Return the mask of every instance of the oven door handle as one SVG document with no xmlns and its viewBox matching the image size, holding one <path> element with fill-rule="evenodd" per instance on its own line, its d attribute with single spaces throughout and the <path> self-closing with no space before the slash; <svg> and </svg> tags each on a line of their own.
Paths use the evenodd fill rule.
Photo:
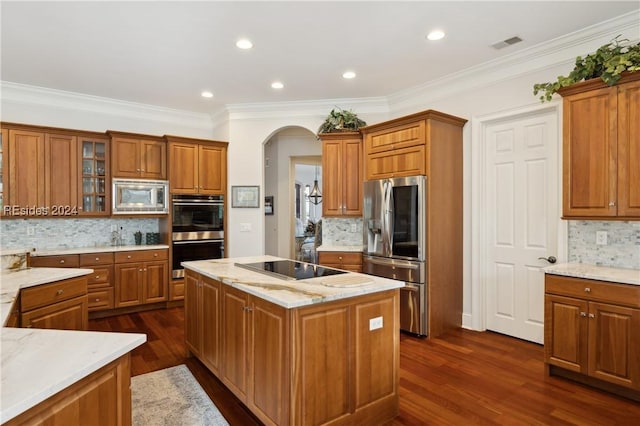
<svg viewBox="0 0 640 426">
<path fill-rule="evenodd" d="M 193 244 L 215 243 L 223 243 L 224 239 L 212 239 L 208 240 L 187 240 L 173 241 L 174 245 Z"/>
</svg>

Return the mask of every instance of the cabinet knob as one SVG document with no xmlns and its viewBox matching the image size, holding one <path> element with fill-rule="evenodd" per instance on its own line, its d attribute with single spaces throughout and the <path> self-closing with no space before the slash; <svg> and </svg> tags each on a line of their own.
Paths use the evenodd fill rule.
<svg viewBox="0 0 640 426">
<path fill-rule="evenodd" d="M 144 173 L 145 171 L 145 169 L 140 169 L 140 171 Z"/>
<path fill-rule="evenodd" d="M 97 275 L 96 274 L 95 279 L 100 279 L 100 277 L 101 276 Z"/>
<path fill-rule="evenodd" d="M 99 302 L 101 299 L 100 298 L 96 298 L 95 301 L 95 302 Z"/>
<path fill-rule="evenodd" d="M 158 253 L 154 253 L 154 257 L 158 257 Z"/>
<path fill-rule="evenodd" d="M 101 259 L 98 257 L 96 257 L 95 260 L 98 261 Z"/>
<path fill-rule="evenodd" d="M 586 317 L 586 313 L 584 312 L 580 312 L 580 316 L 582 317 Z"/>
<path fill-rule="evenodd" d="M 143 270 L 144 269 L 139 269 L 139 272 L 142 272 Z"/>
<path fill-rule="evenodd" d="M 139 172 L 142 170 L 139 168 L 137 168 L 136 171 Z"/>
<path fill-rule="evenodd" d="M 59 263 L 61 264 L 64 264 L 65 262 L 65 260 L 63 259 L 62 260 L 61 259 Z"/>
<path fill-rule="evenodd" d="M 145 268 L 142 270 L 146 272 L 147 270 L 147 268 Z"/>
<path fill-rule="evenodd" d="M 615 207 L 615 205 L 616 205 L 614 201 L 610 201 L 609 204 L 610 207 Z"/>
<path fill-rule="evenodd" d="M 246 307 L 243 307 L 243 310 L 246 312 L 251 312 L 254 310 L 250 307 L 248 306 L 244 306 Z"/>
<path fill-rule="evenodd" d="M 589 287 L 585 287 L 584 290 L 584 292 L 589 293 L 591 292 L 591 289 Z"/>
<path fill-rule="evenodd" d="M 589 318 L 595 318 L 595 315 L 592 313 L 590 313 L 588 314 Z"/>
<path fill-rule="evenodd" d="M 58 291 L 57 289 L 56 295 L 62 295 L 64 291 L 63 289 L 59 289 Z"/>
<path fill-rule="evenodd" d="M 131 259 L 131 255 L 127 255 L 127 259 Z"/>
</svg>

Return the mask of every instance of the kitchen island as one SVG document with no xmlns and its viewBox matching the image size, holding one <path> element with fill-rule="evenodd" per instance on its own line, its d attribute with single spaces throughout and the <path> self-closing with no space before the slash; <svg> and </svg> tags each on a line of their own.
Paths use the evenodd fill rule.
<svg viewBox="0 0 640 426">
<path fill-rule="evenodd" d="M 31 268 L 0 274 L 0 312 L 2 324 L 0 342 L 2 349 L 2 358 L 0 368 L 1 383 L 0 410 L 0 423 L 4 425 L 29 424 L 48 421 L 53 424 L 127 425 L 131 423 L 130 370 L 130 357 L 129 352 L 146 341 L 145 334 L 125 333 L 115 333 L 27 328 L 14 328 L 6 326 L 19 301 L 21 292 L 39 287 L 85 276 L 92 269 L 66 268 Z"/>
<path fill-rule="evenodd" d="M 325 425 L 380 424 L 396 416 L 398 411 L 399 353 L 399 289 L 404 283 L 379 277 L 344 272 L 323 274 L 324 267 L 268 256 L 183 262 L 186 271 L 185 318 L 187 348 L 214 374 L 266 425 Z M 267 264 L 281 261 L 294 262 L 297 270 L 305 270 L 304 278 L 287 279 L 270 271 L 262 273 L 247 269 L 237 264 Z"/>
</svg>

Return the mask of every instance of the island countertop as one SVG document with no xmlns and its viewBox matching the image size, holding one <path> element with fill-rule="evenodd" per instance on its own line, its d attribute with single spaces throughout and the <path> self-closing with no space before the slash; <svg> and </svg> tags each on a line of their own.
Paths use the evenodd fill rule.
<svg viewBox="0 0 640 426">
<path fill-rule="evenodd" d="M 0 401 L 0 423 L 6 422 L 132 350 L 146 341 L 146 335 L 133 333 L 116 333 L 3 327 L 0 331 L 0 343 L 2 347 L 2 355 L 0 367 L 1 390 Z M 64 268 L 30 268 L 25 270 L 3 273 L 0 277 L 2 324 L 4 325 L 20 289 L 77 277 L 91 273 L 92 269 Z"/>
<path fill-rule="evenodd" d="M 635 285 L 640 285 L 640 269 L 629 269 L 608 267 L 579 263 L 565 263 L 556 265 L 548 266 L 543 269 L 545 273 L 549 274 L 589 279 Z"/>
<path fill-rule="evenodd" d="M 185 268 L 222 282 L 285 308 L 294 308 L 378 292 L 403 287 L 404 282 L 363 274 L 350 272 L 344 274 L 298 280 L 287 280 L 245 269 L 234 264 L 262 262 L 288 259 L 265 255 L 261 256 L 191 261 L 181 263 Z"/>
</svg>

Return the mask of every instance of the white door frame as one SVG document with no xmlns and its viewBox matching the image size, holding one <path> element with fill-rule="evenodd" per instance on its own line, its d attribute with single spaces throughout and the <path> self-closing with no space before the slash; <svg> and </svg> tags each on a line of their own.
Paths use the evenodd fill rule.
<svg viewBox="0 0 640 426">
<path fill-rule="evenodd" d="M 471 169 L 471 275 L 471 309 L 470 318 L 463 314 L 463 325 L 467 328 L 482 331 L 486 330 L 486 281 L 487 277 L 486 266 L 486 252 L 483 248 L 487 245 L 485 205 L 486 172 L 486 127 L 496 121 L 543 112 L 551 112 L 555 113 L 558 125 L 557 129 L 558 183 L 560 187 L 558 191 L 557 214 L 558 226 L 557 257 L 559 262 L 565 262 L 567 258 L 567 232 L 568 226 L 567 222 L 560 219 L 562 212 L 562 113 L 561 102 L 553 101 L 549 103 L 531 105 L 472 118 Z"/>
</svg>

